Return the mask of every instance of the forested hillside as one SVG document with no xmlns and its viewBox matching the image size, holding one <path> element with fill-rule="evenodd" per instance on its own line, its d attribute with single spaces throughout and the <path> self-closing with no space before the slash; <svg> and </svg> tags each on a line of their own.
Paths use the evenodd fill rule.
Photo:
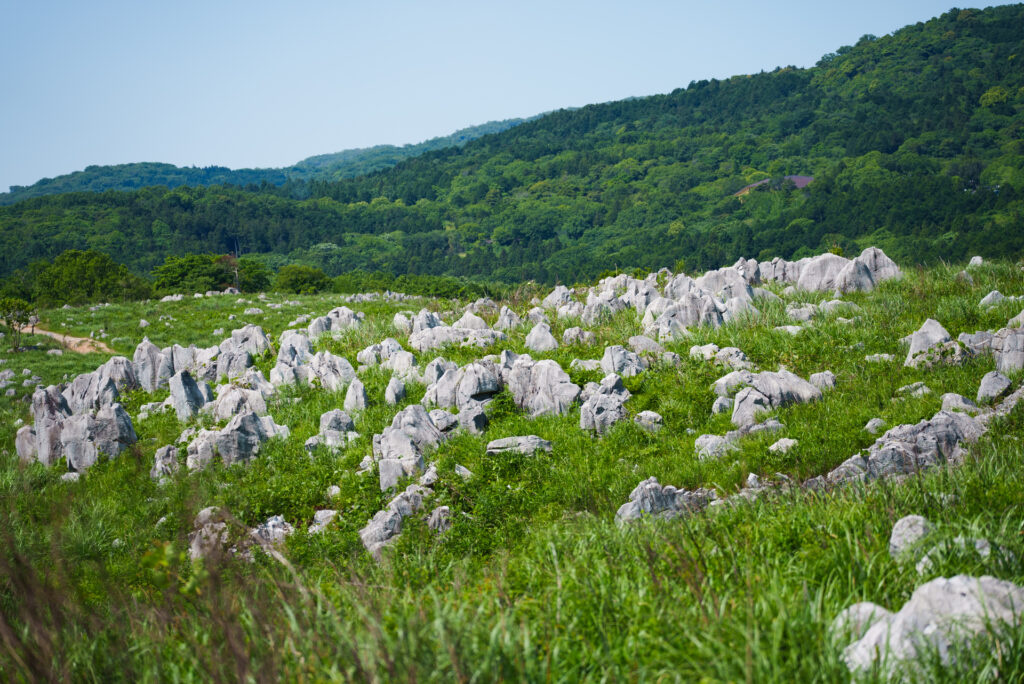
<svg viewBox="0 0 1024 684">
<path fill-rule="evenodd" d="M 0 208 L 1 274 L 73 248 L 103 250 L 142 274 L 162 262 L 166 255 L 199 252 L 261 254 L 274 267 L 291 261 L 319 266 L 332 276 L 353 269 L 406 273 L 464 275 L 513 282 L 525 279 L 575 281 L 611 268 L 711 268 L 744 256 L 793 258 L 836 247 L 848 252 L 873 243 L 901 262 L 926 262 L 970 255 L 1019 255 L 1024 243 L 1024 4 L 977 10 L 955 10 L 880 38 L 869 36 L 822 58 L 813 69 L 779 68 L 770 72 L 695 83 L 671 93 L 556 112 L 496 134 L 406 160 L 391 169 L 352 179 L 304 181 L 250 190 L 221 187 L 136 190 L 132 192 L 75 193 L 39 198 Z M 808 188 L 798 191 L 781 180 L 791 174 L 815 176 Z M 732 193 L 765 177 L 774 180 L 740 199 Z"/>
<path fill-rule="evenodd" d="M 484 135 L 503 131 L 525 121 L 521 119 L 506 119 L 461 129 L 447 136 L 436 137 L 423 142 L 401 146 L 380 145 L 309 157 L 290 167 L 280 168 L 234 169 L 219 166 L 203 167 L 179 167 L 171 164 L 146 162 L 102 166 L 94 165 L 73 173 L 41 180 L 29 186 L 12 186 L 10 193 L 0 193 L 0 205 L 13 203 L 34 197 L 71 192 L 102 192 L 108 190 L 130 190 L 153 186 L 165 186 L 172 189 L 181 186 L 233 185 L 243 187 L 267 184 L 282 186 L 294 180 L 326 179 L 331 180 L 350 178 L 392 167 L 404 159 L 432 151 L 460 145 Z M 305 193 L 301 185 L 297 191 L 300 196 Z"/>
</svg>

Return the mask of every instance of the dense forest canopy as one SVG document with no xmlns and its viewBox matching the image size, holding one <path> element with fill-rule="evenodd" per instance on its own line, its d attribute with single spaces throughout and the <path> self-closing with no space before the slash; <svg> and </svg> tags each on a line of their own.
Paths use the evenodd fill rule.
<svg viewBox="0 0 1024 684">
<path fill-rule="evenodd" d="M 230 252 L 247 255 L 275 269 L 293 263 L 318 267 L 332 277 L 352 271 L 459 276 L 506 282 L 526 280 L 574 282 L 613 268 L 710 268 L 744 257 L 798 257 L 831 248 L 852 251 L 873 243 L 901 262 L 925 262 L 971 255 L 1020 255 L 1024 249 L 1024 4 L 977 10 L 955 10 L 880 38 L 869 35 L 822 58 L 817 65 L 693 83 L 672 93 L 555 112 L 495 134 L 409 158 L 390 168 L 354 178 L 291 180 L 282 185 L 146 188 L 133 191 L 79 192 L 30 199 L 0 209 L 0 275 L 72 249 L 94 249 L 114 256 L 136 273 L 148 273 L 169 255 Z M 816 179 L 801 191 L 779 180 L 794 173 Z M 765 178 L 775 180 L 740 198 L 732 193 Z"/>
</svg>

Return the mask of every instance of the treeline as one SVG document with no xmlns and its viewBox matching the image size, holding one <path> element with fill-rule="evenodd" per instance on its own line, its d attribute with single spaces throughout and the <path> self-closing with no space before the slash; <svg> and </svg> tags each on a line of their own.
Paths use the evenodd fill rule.
<svg viewBox="0 0 1024 684">
<path fill-rule="evenodd" d="M 507 293 L 507 288 L 497 285 L 469 281 L 453 277 L 412 275 L 395 276 L 381 272 L 354 271 L 332 279 L 319 268 L 300 264 L 285 264 L 275 271 L 261 260 L 230 255 L 196 254 L 169 256 L 146 277 L 136 275 L 104 253 L 94 251 L 67 250 L 51 262 L 38 261 L 0 280 L 0 299 L 20 302 L 40 308 L 108 302 L 135 301 L 172 294 L 204 293 L 235 288 L 242 292 L 275 291 L 296 294 L 382 292 L 388 290 L 412 295 L 453 298 L 499 297 Z"/>
<path fill-rule="evenodd" d="M 401 146 L 383 145 L 309 157 L 290 167 L 280 168 L 232 169 L 217 166 L 201 167 L 179 167 L 171 164 L 146 162 L 99 166 L 94 164 L 81 171 L 41 180 L 29 186 L 12 186 L 9 193 L 0 193 L 0 205 L 11 204 L 35 197 L 72 192 L 101 192 L 109 190 L 129 190 L 160 185 L 171 189 L 181 186 L 205 186 L 222 185 L 257 190 L 268 186 L 283 186 L 283 196 L 303 199 L 308 197 L 308 187 L 304 182 L 312 179 L 335 180 L 354 177 L 393 167 L 402 160 L 427 152 L 460 145 L 482 136 L 503 131 L 525 121 L 521 118 L 489 122 L 459 130 L 447 136 L 438 137 L 419 143 Z"/>
<path fill-rule="evenodd" d="M 348 180 L 291 182 L 282 186 L 145 189 L 132 192 L 76 193 L 33 199 L 0 209 L 0 274 L 73 248 L 117 255 L 135 274 L 148 274 L 170 255 L 231 252 L 253 255 L 276 270 L 290 263 L 316 267 L 332 278 L 355 271 L 403 276 L 440 275 L 505 283 L 589 280 L 605 269 L 707 269 L 745 257 L 800 257 L 837 246 L 850 251 L 875 243 L 902 263 L 963 259 L 969 255 L 1012 256 L 1024 253 L 1024 73 L 1024 5 L 1011 5 L 983 10 L 956 10 L 881 38 L 868 36 L 825 57 L 814 67 L 697 82 L 669 94 L 556 112 L 502 132 L 403 161 L 394 168 Z M 815 176 L 804 191 L 786 187 L 780 180 L 790 173 Z M 777 181 L 738 199 L 738 189 L 765 178 Z"/>
</svg>

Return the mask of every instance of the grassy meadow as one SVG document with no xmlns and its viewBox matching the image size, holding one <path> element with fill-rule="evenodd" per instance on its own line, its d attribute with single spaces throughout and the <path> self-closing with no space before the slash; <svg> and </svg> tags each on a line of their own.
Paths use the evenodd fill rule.
<svg viewBox="0 0 1024 684">
<path fill-rule="evenodd" d="M 879 416 L 891 427 L 932 417 L 948 391 L 974 398 L 981 377 L 995 366 L 990 356 L 932 369 L 905 369 L 903 338 L 934 317 L 952 334 L 1002 327 L 1023 308 L 1017 301 L 982 310 L 977 303 L 993 288 L 1007 295 L 1024 294 L 1024 272 L 1019 264 L 993 262 L 971 270 L 973 285 L 957 278 L 961 265 L 911 270 L 871 292 L 846 295 L 860 312 L 818 316 L 796 336 L 773 328 L 790 323 L 785 304 L 830 300 L 825 293 L 800 293 L 757 305 L 762 314 L 663 345 L 682 357 L 679 365 L 659 364 L 624 382 L 634 396 L 625 404 L 631 414 L 653 409 L 664 417 L 664 428 L 651 435 L 627 419 L 599 438 L 579 429 L 579 407 L 564 416 L 527 419 L 505 391 L 486 408 L 491 423 L 484 435 L 459 434 L 430 455 L 441 475 L 425 508 L 451 507 L 453 527 L 441 535 L 428 530 L 424 515 L 406 521 L 401 536 L 378 564 L 364 550 L 357 532 L 394 495 L 380 492 L 376 474 L 355 471 L 398 408 L 422 400 L 425 387 L 412 383 L 397 409 L 383 402 L 390 372 L 374 367 L 360 373 L 371 402 L 355 419 L 360 438 L 339 452 L 303 450 L 305 440 L 318 432 L 320 414 L 341 406 L 345 395 L 310 387 L 282 389 L 268 404 L 270 414 L 293 433 L 287 441 L 270 440 L 249 464 L 180 472 L 161 485 L 148 477 L 156 449 L 174 442 L 184 428 L 170 411 L 133 423 L 140 441 L 117 459 L 98 463 L 74 483 L 60 480 L 64 468 L 20 463 L 13 450 L 18 421 L 30 421 L 30 388 L 21 387 L 23 367 L 50 385 L 96 368 L 106 355 L 48 354 L 57 343 L 41 336 L 28 337 L 29 351 L 0 350 L 1 369 L 15 369 L 15 396 L 0 399 L 0 679 L 103 681 L 767 681 L 834 682 L 850 678 L 840 654 L 846 642 L 828 633 L 833 616 L 856 601 L 872 601 L 896 611 L 926 579 L 962 573 L 986 574 L 1024 584 L 1024 407 L 997 421 L 962 465 L 906 479 L 818 492 L 796 490 L 683 518 L 616 526 L 613 515 L 639 481 L 655 475 L 662 484 L 737 492 L 749 473 L 803 479 L 825 473 L 874 441 L 862 426 Z M 128 358 L 144 334 L 157 344 L 213 345 L 247 322 L 263 326 L 274 340 L 298 314 L 322 315 L 342 303 L 339 296 L 229 296 L 43 311 L 40 325 L 49 330 L 102 339 Z M 838 382 L 820 401 L 774 411 L 785 431 L 749 437 L 720 459 L 699 460 L 693 450 L 697 436 L 732 429 L 728 414 L 711 416 L 712 383 L 729 370 L 688 356 L 691 344 L 738 346 L 762 371 L 785 367 L 803 377 L 831 369 Z M 275 514 L 296 527 L 284 550 L 287 564 L 265 557 L 191 563 L 186 552 L 195 512 L 212 504 L 228 510 L 236 537 Z M 888 556 L 892 523 L 911 512 L 927 517 L 943 537 L 984 537 L 1011 553 L 943 557 L 924 575 Z M 356 352 L 389 336 L 409 344 L 390 324 L 395 312 L 434 308 L 451 324 L 467 302 L 419 300 L 348 305 L 367 314 L 361 328 L 316 343 L 356 365 Z M 929 673 L 929 681 L 1024 680 L 1024 628 L 1018 627 L 999 644 Z M 572 359 L 600 359 L 604 348 L 642 332 L 632 309 L 594 327 L 596 345 L 566 345 L 532 358 L 555 358 L 580 386 L 602 373 L 567 370 Z M 497 437 L 537 434 L 555 445 L 551 455 L 488 457 L 484 445 Z M 526 324 L 499 345 L 484 350 L 455 347 L 417 355 L 421 368 L 438 355 L 461 364 L 504 349 L 525 353 Z M 321 534 L 306 533 L 315 511 L 329 507 L 340 514 Z M 898 387 L 923 380 L 932 391 L 922 397 L 896 398 Z M 167 393 L 124 396 L 129 413 Z M 766 449 L 781 436 L 799 440 L 785 455 Z M 866 354 L 893 353 L 893 363 L 867 363 Z M 554 319 L 554 336 L 579 322 Z M 511 304 L 525 317 L 529 292 Z M 256 363 L 267 374 L 275 359 L 269 354 Z M 456 464 L 474 473 L 467 481 L 455 474 Z"/>
</svg>

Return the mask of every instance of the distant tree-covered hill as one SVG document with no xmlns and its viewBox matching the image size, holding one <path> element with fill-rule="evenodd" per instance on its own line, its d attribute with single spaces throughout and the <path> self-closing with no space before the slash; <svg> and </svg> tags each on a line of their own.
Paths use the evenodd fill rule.
<svg viewBox="0 0 1024 684">
<path fill-rule="evenodd" d="M 71 192 L 101 192 L 109 190 L 131 190 L 153 186 L 163 186 L 171 189 L 182 186 L 232 185 L 242 187 L 266 184 L 281 186 L 292 180 L 306 180 L 315 179 L 334 180 L 353 177 L 391 167 L 404 159 L 430 151 L 461 145 L 480 136 L 503 131 L 527 120 L 518 118 L 491 122 L 458 130 L 448 136 L 436 137 L 420 143 L 401 146 L 380 145 L 309 157 L 288 168 L 232 169 L 218 166 L 204 167 L 180 167 L 167 163 L 145 162 L 103 166 L 93 165 L 83 170 L 52 178 L 45 178 L 29 186 L 12 186 L 9 193 L 0 193 L 0 205 L 9 204 L 34 197 Z"/>
<path fill-rule="evenodd" d="M 956 259 L 972 254 L 1007 256 L 1024 254 L 1024 5 L 956 10 L 881 37 L 865 36 L 853 46 L 842 46 L 809 69 L 789 68 L 694 83 L 670 93 L 555 112 L 495 134 L 405 159 L 391 168 L 353 178 L 295 180 L 250 191 L 219 186 L 47 196 L 0 208 L 0 274 L 72 248 L 104 250 L 142 274 L 171 254 L 238 251 L 259 256 L 272 266 L 295 262 L 319 266 L 332 275 L 355 269 L 403 274 L 448 274 L 512 282 L 526 279 L 576 281 L 613 268 L 709 268 L 746 257 L 798 257 L 834 247 L 849 252 L 873 243 L 904 263 Z M 800 190 L 783 181 L 786 175 L 814 176 L 814 182 Z M 733 193 L 763 178 L 772 180 L 740 198 Z"/>
</svg>

